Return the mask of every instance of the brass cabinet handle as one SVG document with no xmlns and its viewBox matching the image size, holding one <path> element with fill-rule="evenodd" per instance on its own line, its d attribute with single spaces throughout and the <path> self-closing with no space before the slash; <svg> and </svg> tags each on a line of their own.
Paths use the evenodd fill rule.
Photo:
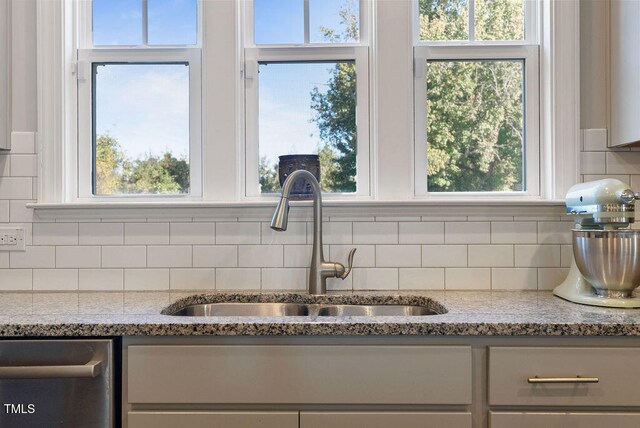
<svg viewBox="0 0 640 428">
<path fill-rule="evenodd" d="M 528 378 L 528 383 L 535 384 L 560 383 L 599 383 L 599 377 L 585 377 L 581 376 L 569 377 L 540 377 L 536 376 Z"/>
</svg>

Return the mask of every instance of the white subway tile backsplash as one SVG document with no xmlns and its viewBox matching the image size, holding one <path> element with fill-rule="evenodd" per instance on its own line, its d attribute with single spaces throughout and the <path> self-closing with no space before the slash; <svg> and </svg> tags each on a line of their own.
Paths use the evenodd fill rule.
<svg viewBox="0 0 640 428">
<path fill-rule="evenodd" d="M 422 267 L 467 267 L 467 245 L 424 245 L 422 248 Z"/>
<path fill-rule="evenodd" d="M 470 245 L 468 248 L 468 267 L 512 267 L 514 264 L 514 249 L 512 245 Z"/>
<path fill-rule="evenodd" d="M 79 289 L 86 291 L 121 291 L 124 287 L 124 273 L 123 269 L 79 269 L 78 275 L 79 277 Z"/>
<path fill-rule="evenodd" d="M 36 290 L 56 291 L 73 290 L 78 290 L 78 269 L 33 269 L 33 289 Z"/>
<path fill-rule="evenodd" d="M 172 246 L 147 246 L 147 267 L 162 267 L 179 268 L 192 267 L 192 246 L 181 246 L 176 245 Z"/>
<path fill-rule="evenodd" d="M 394 222 L 357 222 L 353 224 L 353 244 L 398 244 L 398 223 Z"/>
<path fill-rule="evenodd" d="M 35 132 L 12 132 L 11 137 L 11 154 L 35 154 Z"/>
<path fill-rule="evenodd" d="M 97 246 L 64 246 L 56 248 L 56 268 L 96 268 L 101 267 L 101 247 Z"/>
<path fill-rule="evenodd" d="M 32 269 L 0 269 L 0 291 L 23 291 L 32 290 L 33 286 L 32 277 Z"/>
<path fill-rule="evenodd" d="M 537 222 L 527 222 L 515 221 L 513 222 L 492 222 L 491 227 L 491 242 L 494 244 L 537 244 Z"/>
<path fill-rule="evenodd" d="M 261 273 L 260 269 L 241 269 L 218 268 L 215 273 L 216 275 L 216 289 L 223 290 L 260 290 Z"/>
<path fill-rule="evenodd" d="M 262 271 L 262 276 L 261 285 L 262 290 L 292 290 L 301 291 L 307 289 L 307 279 L 308 281 L 307 269 L 303 268 L 264 268 Z"/>
<path fill-rule="evenodd" d="M 268 245 L 278 244 L 297 245 L 306 244 L 307 240 L 307 226 L 306 222 L 288 222 L 287 231 L 276 231 L 270 228 L 270 223 L 261 223 L 261 244 Z"/>
<path fill-rule="evenodd" d="M 0 201 L 0 222 L 5 223 L 10 221 L 10 208 L 9 201 Z"/>
<path fill-rule="evenodd" d="M 242 245 L 238 247 L 238 259 L 240 267 L 284 267 L 283 256 L 283 245 Z"/>
<path fill-rule="evenodd" d="M 395 267 L 399 268 L 404 267 L 421 267 L 421 245 L 378 245 L 376 248 L 376 267 Z"/>
<path fill-rule="evenodd" d="M 640 152 L 608 152 L 606 155 L 606 173 L 611 174 L 637 174 L 640 170 Z"/>
<path fill-rule="evenodd" d="M 126 245 L 158 245 L 169 244 L 169 223 L 126 223 L 124 232 L 125 242 Z"/>
<path fill-rule="evenodd" d="M 27 203 L 35 202 L 32 200 L 10 200 L 9 203 L 9 213 L 10 221 L 14 223 L 29 223 L 33 222 L 42 221 L 40 219 L 34 216 L 33 210 L 26 207 Z"/>
<path fill-rule="evenodd" d="M 10 253 L 8 252 L 0 252 L 0 268 L 10 268 Z"/>
<path fill-rule="evenodd" d="M 570 267 L 574 256 L 573 253 L 573 246 L 571 245 L 562 245 L 561 248 L 561 267 Z"/>
<path fill-rule="evenodd" d="M 78 223 L 35 223 L 32 230 L 33 236 L 33 245 L 78 245 Z"/>
<path fill-rule="evenodd" d="M 312 253 L 312 245 L 285 245 L 284 248 L 284 267 L 309 267 Z M 326 250 L 323 252 L 326 254 L 331 254 Z"/>
<path fill-rule="evenodd" d="M 338 245 L 343 244 L 349 244 L 353 242 L 352 235 L 353 237 L 352 223 L 344 222 L 325 222 L 323 225 L 323 244 L 334 244 Z M 308 222 L 307 233 L 307 243 L 313 243 L 313 224 Z"/>
<path fill-rule="evenodd" d="M 193 246 L 193 266 L 197 268 L 200 267 L 209 267 L 213 268 L 222 267 L 238 267 L 238 250 L 237 246 L 230 246 L 219 245 L 215 246 Z"/>
<path fill-rule="evenodd" d="M 606 157 L 604 152 L 581 152 L 581 174 L 603 174 L 607 173 L 607 170 L 605 162 Z"/>
<path fill-rule="evenodd" d="M 583 150 L 588 152 L 589 151 L 608 151 L 607 142 L 607 129 L 584 129 L 582 133 L 583 137 Z"/>
<path fill-rule="evenodd" d="M 560 245 L 515 245 L 515 267 L 560 267 Z"/>
<path fill-rule="evenodd" d="M 123 245 L 124 241 L 124 223 L 79 223 L 79 241 L 80 245 Z"/>
<path fill-rule="evenodd" d="M 260 244 L 260 233 L 261 223 L 226 223 L 216 223 L 216 244 Z"/>
<path fill-rule="evenodd" d="M 11 161 L 11 157 L 7 155 L 9 154 L 4 153 L 0 153 L 0 177 L 6 177 L 11 176 L 10 169 Z"/>
<path fill-rule="evenodd" d="M 569 270 L 568 268 L 538 268 L 538 290 L 552 290 L 563 282 L 566 278 L 568 274 Z"/>
<path fill-rule="evenodd" d="M 124 269 L 124 288 L 128 291 L 141 291 L 164 290 L 168 290 L 170 287 L 170 273 L 169 269 Z"/>
<path fill-rule="evenodd" d="M 445 268 L 399 268 L 399 290 L 441 290 L 445 288 Z"/>
<path fill-rule="evenodd" d="M 444 222 L 403 222 L 399 224 L 399 244 L 444 244 Z"/>
<path fill-rule="evenodd" d="M 211 290 L 215 289 L 215 270 L 206 268 L 198 268 L 194 269 L 170 269 L 170 288 L 173 290 Z"/>
<path fill-rule="evenodd" d="M 10 268 L 55 268 L 55 246 L 27 246 L 25 252 L 14 252 L 10 253 Z"/>
<path fill-rule="evenodd" d="M 6 200 L 11 199 L 32 199 L 34 194 L 33 191 L 33 187 L 32 178 L 22 177 L 3 177 L 0 180 L 0 199 Z"/>
<path fill-rule="evenodd" d="M 399 285 L 398 280 L 399 280 L 398 269 L 394 268 L 357 268 L 352 271 L 353 279 L 353 290 L 397 290 Z"/>
<path fill-rule="evenodd" d="M 445 273 L 445 288 L 448 290 L 487 290 L 491 289 L 491 268 L 446 268 Z"/>
<path fill-rule="evenodd" d="M 538 222 L 538 244 L 571 244 L 572 240 L 572 236 L 571 229 L 575 227 L 574 222 Z"/>
<path fill-rule="evenodd" d="M 491 242 L 491 222 L 447 222 L 445 225 L 445 244 L 487 244 Z"/>
<path fill-rule="evenodd" d="M 16 177 L 37 177 L 37 156 L 34 154 L 27 154 L 23 155 L 15 154 L 10 155 L 10 175 Z"/>
<path fill-rule="evenodd" d="M 175 245 L 213 245 L 215 242 L 215 223 L 170 223 L 170 244 Z"/>
<path fill-rule="evenodd" d="M 538 273 L 536 268 L 492 268 L 492 290 L 536 290 L 538 285 Z"/>
<path fill-rule="evenodd" d="M 106 246 L 102 248 L 102 268 L 137 268 L 146 267 L 146 247 L 142 246 Z"/>
</svg>

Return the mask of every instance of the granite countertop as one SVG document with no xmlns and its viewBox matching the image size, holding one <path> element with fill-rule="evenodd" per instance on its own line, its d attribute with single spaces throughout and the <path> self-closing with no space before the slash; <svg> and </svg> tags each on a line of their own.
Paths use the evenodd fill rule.
<svg viewBox="0 0 640 428">
<path fill-rule="evenodd" d="M 302 302 L 310 302 L 315 299 L 307 295 L 243 293 L 222 293 L 196 294 L 192 292 L 122 292 L 0 293 L 0 337 L 42 336 L 61 337 L 96 336 L 176 336 L 199 335 L 228 336 L 360 335 L 507 336 L 640 336 L 640 309 L 614 309 L 577 305 L 558 298 L 547 292 L 434 291 L 430 292 L 384 293 L 336 293 L 322 298 L 326 302 L 399 303 L 414 303 L 429 306 L 437 312 L 446 309 L 446 314 L 424 316 L 354 317 L 178 317 L 160 313 L 191 303 L 223 301 L 280 301 L 293 299 Z"/>
</svg>

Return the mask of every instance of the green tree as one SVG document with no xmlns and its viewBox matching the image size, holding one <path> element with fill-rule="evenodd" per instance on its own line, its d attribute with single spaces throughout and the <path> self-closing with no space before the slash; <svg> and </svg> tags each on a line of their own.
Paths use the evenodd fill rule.
<svg viewBox="0 0 640 428">
<path fill-rule="evenodd" d="M 279 180 L 278 173 L 275 168 L 270 165 L 268 159 L 264 156 L 260 158 L 259 171 L 259 182 L 261 190 L 261 193 L 274 193 L 280 191 L 280 185 Z"/>
<path fill-rule="evenodd" d="M 95 190 L 96 194 L 103 195 L 118 193 L 122 186 L 123 171 L 126 160 L 121 147 L 117 140 L 108 134 L 105 134 L 98 137 L 96 141 L 95 183 Z"/>
<path fill-rule="evenodd" d="M 108 134 L 103 134 L 96 139 L 95 193 L 99 195 L 126 194 L 168 194 L 187 193 L 189 189 L 189 165 L 186 159 L 178 159 L 168 152 L 160 156 L 148 154 L 136 159 L 128 158 L 117 140 Z"/>
</svg>

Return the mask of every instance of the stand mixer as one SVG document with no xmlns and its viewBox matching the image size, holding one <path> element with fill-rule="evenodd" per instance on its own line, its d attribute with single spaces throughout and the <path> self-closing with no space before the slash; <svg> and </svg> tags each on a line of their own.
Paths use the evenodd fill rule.
<svg viewBox="0 0 640 428">
<path fill-rule="evenodd" d="M 573 217 L 577 227 L 572 230 L 573 252 L 574 256 L 567 279 L 554 289 L 553 293 L 561 298 L 577 303 L 598 306 L 626 308 L 640 308 L 640 296 L 636 296 L 633 292 L 640 284 L 640 230 L 631 230 L 630 226 L 635 220 L 635 201 L 640 199 L 640 193 L 635 193 L 622 181 L 614 179 L 605 179 L 576 185 L 568 191 L 566 198 L 567 214 Z"/>
</svg>

